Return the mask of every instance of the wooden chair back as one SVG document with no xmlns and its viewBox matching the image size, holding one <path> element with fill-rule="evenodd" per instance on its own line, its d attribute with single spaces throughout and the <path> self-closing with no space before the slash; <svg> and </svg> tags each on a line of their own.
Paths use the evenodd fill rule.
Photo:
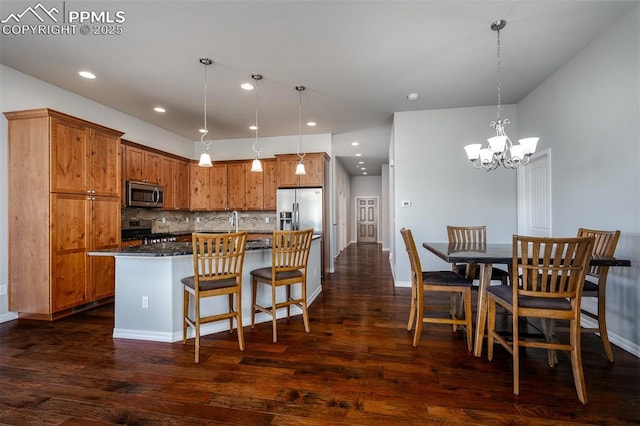
<svg viewBox="0 0 640 426">
<path fill-rule="evenodd" d="M 411 273 L 411 280 L 412 286 L 416 289 L 421 289 L 423 285 L 423 279 L 421 263 L 417 249 L 410 229 L 401 228 L 400 232 L 403 238 L 406 250 L 410 261 Z"/>
<path fill-rule="evenodd" d="M 553 238 L 521 236 L 513 235 L 513 265 L 512 282 L 518 282 L 518 270 L 521 275 L 520 285 L 514 288 L 520 295 L 527 296 L 561 299 L 568 298 L 579 300 L 589 262 L 594 239 L 593 237 Z M 517 303 L 516 297 L 513 303 Z"/>
<path fill-rule="evenodd" d="M 593 237 L 595 239 L 592 251 L 592 254 L 598 256 L 613 257 L 620 235 L 620 230 L 613 231 L 597 230 L 583 228 L 579 228 L 578 233 L 578 237 L 582 237 L 586 236 Z M 598 266 L 590 266 L 588 270 L 588 275 L 598 278 L 602 269 Z"/>
<path fill-rule="evenodd" d="M 313 235 L 313 229 L 289 231 L 274 230 L 272 238 L 272 265 L 274 272 L 282 272 L 300 270 L 306 269 Z M 271 276 L 276 277 L 275 273 Z"/>
<path fill-rule="evenodd" d="M 199 291 L 201 282 L 222 280 L 235 278 L 238 285 L 240 286 L 243 268 L 247 237 L 248 232 L 240 232 L 236 233 L 215 234 L 207 233 L 193 233 L 192 237 L 195 289 L 196 295 Z"/>
<path fill-rule="evenodd" d="M 447 232 L 448 242 L 451 244 L 457 244 L 461 243 L 468 244 L 486 244 L 487 233 L 486 232 L 486 226 L 447 226 Z"/>
</svg>

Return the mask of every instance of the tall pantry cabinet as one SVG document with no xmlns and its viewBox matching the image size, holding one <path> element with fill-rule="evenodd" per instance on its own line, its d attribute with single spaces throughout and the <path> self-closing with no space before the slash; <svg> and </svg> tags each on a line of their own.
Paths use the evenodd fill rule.
<svg viewBox="0 0 640 426">
<path fill-rule="evenodd" d="M 89 251 L 120 247 L 121 158 L 120 139 L 123 133 L 48 109 L 4 113 L 8 120 L 9 146 L 9 310 L 19 313 L 20 317 L 51 320 L 111 300 L 114 294 L 115 258 L 88 256 Z"/>
</svg>

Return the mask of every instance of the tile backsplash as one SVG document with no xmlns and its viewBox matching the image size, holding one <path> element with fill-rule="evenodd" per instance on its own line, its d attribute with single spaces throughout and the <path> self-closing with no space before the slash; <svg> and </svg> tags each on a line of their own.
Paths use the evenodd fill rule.
<svg viewBox="0 0 640 426">
<path fill-rule="evenodd" d="M 152 221 L 152 232 L 156 233 L 163 232 L 177 233 L 182 232 L 200 232 L 221 231 L 226 232 L 233 229 L 230 222 L 231 211 L 213 212 L 201 212 L 175 211 L 141 208 L 127 208 L 121 210 L 122 220 L 141 219 L 147 219 Z M 276 211 L 238 211 L 239 221 L 239 229 L 255 232 L 270 232 L 277 226 Z"/>
</svg>

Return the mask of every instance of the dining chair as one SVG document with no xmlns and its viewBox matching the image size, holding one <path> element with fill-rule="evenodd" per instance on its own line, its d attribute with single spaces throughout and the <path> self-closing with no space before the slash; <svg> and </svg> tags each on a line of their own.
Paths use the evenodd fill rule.
<svg viewBox="0 0 640 426">
<path fill-rule="evenodd" d="M 599 333 L 605 354 L 609 361 L 614 362 L 613 352 L 608 337 L 606 322 L 606 286 L 609 266 L 592 266 L 588 269 L 583 290 L 582 297 L 597 298 L 597 313 L 595 314 L 582 308 L 581 313 L 597 321 L 599 326 L 595 328 L 584 327 L 580 329 L 584 333 Z M 613 257 L 620 235 L 620 230 L 613 231 L 597 230 L 583 228 L 579 228 L 578 232 L 578 236 L 593 236 L 595 240 L 593 247 L 592 255 L 609 257 Z"/>
<path fill-rule="evenodd" d="M 449 244 L 472 244 L 481 246 L 487 242 L 487 237 L 486 226 L 447 226 L 447 235 Z M 480 271 L 477 265 L 460 264 L 452 263 L 452 270 L 469 278 L 477 280 L 481 279 L 479 275 Z M 508 285 L 509 275 L 508 271 L 493 266 L 492 271 L 491 280 L 499 281 L 504 285 Z"/>
<path fill-rule="evenodd" d="M 309 255 L 313 234 L 313 229 L 286 231 L 274 230 L 272 238 L 272 259 L 271 266 L 257 269 L 251 271 L 252 281 L 252 307 L 251 324 L 253 329 L 255 322 L 255 314 L 260 311 L 272 317 L 273 342 L 277 342 L 277 310 L 283 307 L 287 307 L 287 318 L 290 318 L 290 309 L 292 304 L 301 307 L 305 332 L 310 333 L 307 303 L 307 268 Z M 270 286 L 271 292 L 271 306 L 267 307 L 257 304 L 258 284 Z M 286 287 L 286 296 L 284 301 L 277 302 L 277 289 L 281 287 Z M 293 298 L 291 290 L 295 284 L 300 284 L 300 296 Z"/>
<path fill-rule="evenodd" d="M 241 307 L 242 281 L 242 274 L 247 238 L 247 232 L 221 234 L 197 233 L 192 233 L 193 257 L 193 267 L 194 275 L 186 277 L 181 280 L 184 289 L 183 312 L 183 343 L 186 343 L 188 327 L 193 327 L 195 334 L 195 363 L 199 363 L 200 347 L 200 328 L 202 324 L 228 319 L 230 332 L 233 332 L 233 319 L 235 318 L 240 351 L 245 349 L 243 332 Z M 228 295 L 228 312 L 202 316 L 201 301 L 206 298 Z M 189 311 L 189 302 L 193 297 L 193 318 Z M 235 310 L 232 304 L 235 296 Z"/>
<path fill-rule="evenodd" d="M 415 326 L 412 346 L 417 347 L 421 336 L 423 323 L 462 325 L 466 327 L 466 332 L 468 351 L 472 351 L 472 320 L 471 293 L 472 281 L 453 271 L 422 271 L 421 263 L 411 231 L 402 227 L 401 232 L 409 259 L 411 271 L 411 286 L 412 290 L 410 312 L 407 327 L 408 332 Z M 425 296 L 426 292 L 447 292 L 451 294 L 451 306 L 437 305 L 431 305 L 425 306 Z M 456 295 L 461 295 L 464 308 L 464 319 L 456 318 Z M 445 318 L 428 316 L 423 315 L 425 310 L 433 311 L 437 310 L 448 311 L 450 316 Z"/>
<path fill-rule="evenodd" d="M 487 289 L 488 301 L 488 359 L 492 360 L 494 342 L 499 342 L 513 357 L 513 394 L 519 395 L 519 369 L 520 347 L 528 347 L 569 351 L 577 397 L 584 404 L 588 403 L 581 358 L 580 305 L 584 279 L 587 273 L 594 237 L 553 238 L 533 237 L 513 235 L 512 283 L 518 283 L 510 286 L 491 286 Z M 556 341 L 532 339 L 519 333 L 519 320 L 523 318 L 537 318 L 541 320 L 568 320 L 570 325 L 570 338 L 568 344 Z M 512 315 L 510 340 L 495 330 L 497 304 Z"/>
</svg>

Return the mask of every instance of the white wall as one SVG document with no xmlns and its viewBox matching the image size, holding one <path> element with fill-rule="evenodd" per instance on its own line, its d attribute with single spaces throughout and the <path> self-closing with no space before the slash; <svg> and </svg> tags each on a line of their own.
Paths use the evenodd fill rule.
<svg viewBox="0 0 640 426">
<path fill-rule="evenodd" d="M 349 239 L 349 232 L 350 228 L 348 219 L 351 215 L 350 202 L 350 178 L 341 162 L 336 160 L 334 171 L 335 210 L 334 214 L 335 222 L 336 237 L 332 242 L 332 247 L 335 242 L 334 250 L 332 256 L 336 256 L 347 246 Z"/>
<path fill-rule="evenodd" d="M 640 6 L 636 6 L 633 10 L 571 60 L 518 103 L 518 124 L 521 134 L 529 133 L 541 135 L 540 148 L 553 147 L 552 182 L 552 218 L 554 235 L 575 235 L 578 227 L 601 229 L 621 229 L 621 236 L 615 256 L 632 259 L 632 268 L 610 268 L 607 289 L 607 322 L 610 338 L 618 345 L 638 354 L 640 343 L 640 244 L 640 95 Z M 595 304 L 590 300 L 584 305 L 595 312 Z"/>
<path fill-rule="evenodd" d="M 398 237 L 401 227 L 412 229 L 417 246 L 421 247 L 423 241 L 447 242 L 446 225 L 486 225 L 489 240 L 493 242 L 508 242 L 517 229 L 516 198 L 516 174 L 514 170 L 498 169 L 490 173 L 474 168 L 467 159 L 463 147 L 475 141 L 482 142 L 491 135 L 490 121 L 495 118 L 496 106 L 394 113 L 393 158 L 393 207 L 395 218 L 392 252 L 395 257 L 395 268 L 396 285 L 408 286 L 410 267 L 402 239 Z M 423 269 L 450 269 L 448 265 L 423 249 L 419 251 Z M 515 106 L 506 104 L 502 115 L 512 121 L 505 131 L 516 139 L 517 132 Z M 412 207 L 402 207 L 402 201 L 409 201 Z"/>
<path fill-rule="evenodd" d="M 381 214 L 381 222 L 382 248 L 385 252 L 390 250 L 390 240 L 389 236 L 390 232 L 389 221 L 389 207 L 390 203 L 389 190 L 389 164 L 383 164 L 381 171 L 381 194 L 382 194 L 380 210 Z"/>
<path fill-rule="evenodd" d="M 4 112 L 40 108 L 49 108 L 124 132 L 126 138 L 139 143 L 181 156 L 192 158 L 193 150 L 193 142 L 117 111 L 4 66 L 0 65 L 0 110 Z M 6 119 L 3 114 L 0 118 L 0 285 L 8 285 L 8 186 L 7 164 L 8 133 Z M 16 317 L 14 313 L 8 313 L 8 298 L 3 294 L 0 298 L 0 322 Z"/>
<path fill-rule="evenodd" d="M 348 218 L 350 225 L 351 232 L 350 237 L 350 242 L 357 243 L 357 230 L 356 219 L 357 214 L 356 201 L 356 197 L 378 197 L 378 242 L 380 242 L 382 235 L 381 231 L 382 223 L 382 186 L 382 176 L 353 176 L 350 180 L 351 195 L 350 202 L 350 210 L 351 216 Z"/>
</svg>

